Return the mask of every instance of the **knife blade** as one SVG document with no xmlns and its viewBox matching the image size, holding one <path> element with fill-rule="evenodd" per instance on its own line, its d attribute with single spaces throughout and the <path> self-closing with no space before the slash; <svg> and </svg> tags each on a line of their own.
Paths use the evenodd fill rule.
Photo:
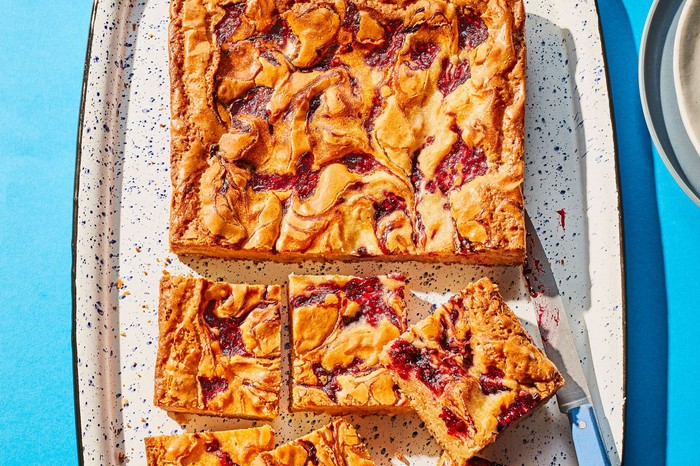
<svg viewBox="0 0 700 466">
<path fill-rule="evenodd" d="M 550 264 L 532 221 L 526 213 L 525 218 L 527 237 L 526 241 L 527 257 L 523 271 L 529 288 L 532 303 L 537 314 L 538 324 L 545 352 L 565 379 L 565 385 L 556 394 L 558 405 L 561 412 L 568 415 L 572 430 L 572 435 L 579 463 L 586 466 L 607 465 L 611 464 L 605 448 L 593 408 L 588 386 L 569 323 L 567 312 L 559 292 Z"/>
</svg>

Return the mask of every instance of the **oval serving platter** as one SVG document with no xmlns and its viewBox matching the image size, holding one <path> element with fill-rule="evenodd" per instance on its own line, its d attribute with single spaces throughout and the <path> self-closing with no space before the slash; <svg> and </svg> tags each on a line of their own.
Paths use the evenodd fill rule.
<svg viewBox="0 0 700 466">
<path fill-rule="evenodd" d="M 319 263 L 285 264 L 178 257 L 169 252 L 167 243 L 170 194 L 169 157 L 169 100 L 167 58 L 168 0 L 96 2 L 87 57 L 77 161 L 74 251 L 74 349 L 80 457 L 82 463 L 111 465 L 125 459 L 132 465 L 145 464 L 143 439 L 147 436 L 254 426 L 257 422 L 196 416 L 172 416 L 153 406 L 153 374 L 157 343 L 158 283 L 163 270 L 228 281 L 285 285 L 288 273 L 333 273 L 367 275 L 400 271 L 409 277 L 411 324 L 430 312 L 430 307 L 482 276 L 490 276 L 537 342 L 536 315 L 529 302 L 521 268 L 405 263 Z M 573 2 L 563 0 L 546 3 L 527 1 L 528 79 L 526 130 L 526 208 L 538 229 L 562 293 L 570 304 L 568 309 L 612 463 L 620 465 L 624 430 L 624 313 L 618 184 L 608 90 L 595 1 Z M 555 400 L 506 432 L 481 455 L 505 465 L 577 465 L 566 416 L 558 412 Z M 441 451 L 415 415 L 352 417 L 378 465 L 435 465 Z M 281 416 L 271 423 L 280 444 L 328 423 L 328 416 L 288 413 L 286 387 L 283 383 Z M 286 327 L 281 339 L 289 341 Z M 289 368 L 283 361 L 283 378 Z"/>
</svg>

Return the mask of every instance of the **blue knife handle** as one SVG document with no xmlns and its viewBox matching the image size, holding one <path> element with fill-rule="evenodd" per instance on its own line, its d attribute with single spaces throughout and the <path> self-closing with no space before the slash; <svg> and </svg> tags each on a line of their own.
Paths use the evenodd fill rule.
<svg viewBox="0 0 700 466">
<path fill-rule="evenodd" d="M 568 414 L 571 425 L 573 440 L 578 460 L 579 466 L 610 466 L 611 463 L 606 451 L 600 432 L 593 408 L 591 404 L 585 404 L 571 409 Z"/>
</svg>

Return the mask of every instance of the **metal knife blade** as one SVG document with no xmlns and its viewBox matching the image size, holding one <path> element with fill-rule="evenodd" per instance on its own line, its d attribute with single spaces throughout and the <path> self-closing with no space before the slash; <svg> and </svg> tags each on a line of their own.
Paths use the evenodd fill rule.
<svg viewBox="0 0 700 466">
<path fill-rule="evenodd" d="M 538 319 L 538 325 L 546 354 L 559 370 L 565 380 L 565 386 L 555 393 L 561 413 L 567 413 L 572 409 L 591 402 L 589 390 L 568 320 L 568 315 L 563 303 L 546 255 L 533 224 L 526 212 L 525 216 L 527 236 L 527 258 L 524 274 L 530 290 L 531 300 L 536 311 Z"/>
<path fill-rule="evenodd" d="M 561 299 L 550 265 L 536 231 L 526 212 L 525 216 L 527 235 L 527 260 L 524 271 L 530 290 L 531 299 L 538 316 L 538 324 L 546 354 L 558 368 L 565 380 L 565 386 L 556 393 L 559 409 L 568 416 L 572 432 L 572 437 L 579 464 L 589 466 L 611 466 L 611 461 L 602 436 L 590 398 L 590 393 L 568 321 L 568 315 Z"/>
</svg>

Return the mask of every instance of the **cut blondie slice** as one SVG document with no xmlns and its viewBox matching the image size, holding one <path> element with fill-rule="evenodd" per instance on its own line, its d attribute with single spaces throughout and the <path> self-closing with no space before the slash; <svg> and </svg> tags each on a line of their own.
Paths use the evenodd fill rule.
<svg viewBox="0 0 700 466">
<path fill-rule="evenodd" d="M 470 285 L 442 307 L 385 347 L 381 357 L 382 363 L 396 374 L 401 387 L 428 428 L 449 455 L 460 465 L 470 459 L 474 454 L 493 441 L 501 431 L 546 402 L 563 384 L 563 379 L 556 368 L 536 346 L 498 293 L 498 288 L 487 278 Z"/>
<path fill-rule="evenodd" d="M 155 374 L 155 404 L 169 411 L 257 419 L 272 419 L 278 415 L 280 384 L 280 286 L 273 286 L 215 283 L 199 278 L 166 275 L 161 279 L 159 315 L 159 331 L 160 335 Z"/>
<path fill-rule="evenodd" d="M 410 410 L 408 400 L 400 391 L 390 372 L 379 363 L 379 355 L 385 344 L 399 336 L 407 329 L 404 296 L 405 278 L 401 275 L 396 275 L 362 278 L 343 276 L 290 276 L 289 297 L 292 333 L 292 350 L 291 411 L 320 411 L 334 414 L 354 412 L 375 413 L 379 412 L 394 413 Z"/>
<path fill-rule="evenodd" d="M 324 427 L 305 436 L 277 448 L 269 452 L 263 452 L 252 462 L 252 466 L 370 466 L 374 465 L 366 447 L 362 442 L 354 428 L 343 419 L 339 419 Z"/>
<path fill-rule="evenodd" d="M 212 465 L 228 465 L 249 466 L 254 458 L 262 452 L 271 451 L 274 447 L 274 434 L 268 425 L 259 428 L 255 428 L 226 431 L 151 437 L 145 439 L 147 466 L 173 466 Z"/>
</svg>

